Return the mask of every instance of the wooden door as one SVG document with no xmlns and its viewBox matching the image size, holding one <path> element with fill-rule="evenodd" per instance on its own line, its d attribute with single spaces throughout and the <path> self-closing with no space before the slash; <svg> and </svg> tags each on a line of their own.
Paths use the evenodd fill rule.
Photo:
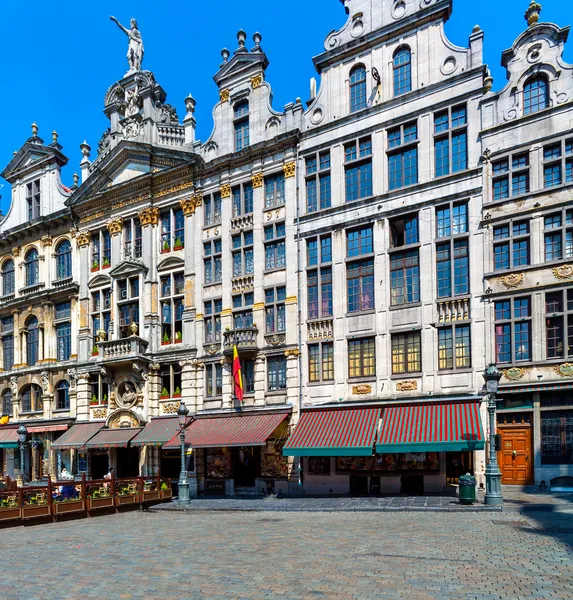
<svg viewBox="0 0 573 600">
<path fill-rule="evenodd" d="M 498 459 L 502 473 L 502 483 L 512 485 L 525 485 L 533 483 L 532 431 L 532 427 L 517 427 L 503 428 L 499 427 L 499 432 L 501 435 L 501 450 L 498 454 Z"/>
</svg>

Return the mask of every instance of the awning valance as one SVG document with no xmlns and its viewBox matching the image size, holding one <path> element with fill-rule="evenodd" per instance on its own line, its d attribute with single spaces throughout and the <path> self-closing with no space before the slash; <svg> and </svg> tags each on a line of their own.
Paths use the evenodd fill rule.
<svg viewBox="0 0 573 600">
<path fill-rule="evenodd" d="M 51 425 L 45 424 L 47 425 L 30 426 L 26 428 L 29 433 L 44 433 L 51 432 L 66 431 L 68 428 L 68 424 L 55 424 Z"/>
<path fill-rule="evenodd" d="M 528 385 L 517 387 L 500 387 L 498 393 L 498 399 L 502 399 L 504 395 L 511 394 L 518 394 L 535 392 L 552 391 L 573 390 L 573 383 L 556 383 L 558 384 L 540 385 Z"/>
<path fill-rule="evenodd" d="M 235 415 L 211 417 L 201 417 L 192 422 L 186 430 L 185 444 L 194 448 L 226 447 L 239 446 L 264 446 L 275 430 L 288 416 L 289 412 L 278 412 L 274 413 L 245 415 Z M 179 436 L 175 435 L 173 439 L 162 447 L 165 449 L 176 449 L 180 446 Z"/>
<path fill-rule="evenodd" d="M 0 427 L 0 448 L 4 449 L 17 448 L 18 446 L 18 435 L 16 427 L 9 427 L 11 428 L 4 427 Z"/>
<path fill-rule="evenodd" d="M 361 407 L 359 408 L 344 408 L 311 410 L 302 412 L 298 423 L 283 449 L 283 455 L 288 456 L 372 456 L 376 431 L 381 411 L 380 407 Z"/>
<path fill-rule="evenodd" d="M 180 426 L 178 417 L 161 417 L 157 418 L 153 418 L 145 427 L 131 442 L 131 446 L 161 446 L 172 439 L 179 431 Z"/>
<path fill-rule="evenodd" d="M 484 449 L 485 443 L 479 409 L 479 402 L 451 402 L 397 406 L 384 408 L 376 446 L 376 453 L 422 452 L 429 451 L 463 451 Z"/>
<path fill-rule="evenodd" d="M 68 449 L 72 448 L 79 449 L 83 449 L 87 441 L 100 431 L 105 424 L 101 422 L 86 422 L 84 423 L 76 423 L 50 446 L 55 449 Z"/>
<path fill-rule="evenodd" d="M 143 428 L 121 428 L 117 429 L 102 429 L 84 445 L 88 449 L 104 449 L 116 447 L 117 448 L 123 448 L 127 447 L 132 439 L 141 432 Z"/>
</svg>

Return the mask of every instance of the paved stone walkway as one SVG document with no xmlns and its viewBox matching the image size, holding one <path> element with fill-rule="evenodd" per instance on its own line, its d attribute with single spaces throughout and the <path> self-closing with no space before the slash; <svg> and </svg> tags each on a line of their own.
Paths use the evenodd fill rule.
<svg viewBox="0 0 573 600">
<path fill-rule="evenodd" d="M 515 514 L 476 512 L 466 514 L 441 512 L 351 513 L 171 513 L 133 512 L 79 520 L 0 530 L 0 553 L 2 557 L 1 600 L 167 600 L 313 600 L 376 600 L 385 599 L 432 600 L 573 599 L 573 515 L 541 513 L 524 517 Z"/>
</svg>

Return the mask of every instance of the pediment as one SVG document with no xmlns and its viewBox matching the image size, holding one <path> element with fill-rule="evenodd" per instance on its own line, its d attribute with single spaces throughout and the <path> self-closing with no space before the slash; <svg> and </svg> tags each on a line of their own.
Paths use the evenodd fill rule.
<svg viewBox="0 0 573 600">
<path fill-rule="evenodd" d="M 174 269 L 183 268 L 184 266 L 184 260 L 178 257 L 172 256 L 168 256 L 170 257 L 165 258 L 158 263 L 157 268 L 158 271 L 165 271 Z"/>
<path fill-rule="evenodd" d="M 225 63 L 214 77 L 215 82 L 220 86 L 224 84 L 225 80 L 236 77 L 248 72 L 255 72 L 266 69 L 269 63 L 268 59 L 264 52 L 239 52 L 232 57 L 227 63 Z"/>
<path fill-rule="evenodd" d="M 43 146 L 41 138 L 30 138 L 13 157 L 9 164 L 5 168 L 0 175 L 10 182 L 11 182 L 24 170 L 34 164 L 37 168 L 39 162 L 55 160 L 63 167 L 69 161 L 60 151 L 61 146 L 57 145 L 53 146 Z"/>
<path fill-rule="evenodd" d="M 110 271 L 109 275 L 115 279 L 128 276 L 137 274 L 142 273 L 147 274 L 148 269 L 142 261 L 128 259 L 121 262 L 115 267 Z"/>
<path fill-rule="evenodd" d="M 89 280 L 88 287 L 91 288 L 97 288 L 111 285 L 112 281 L 108 274 L 99 274 Z"/>
</svg>

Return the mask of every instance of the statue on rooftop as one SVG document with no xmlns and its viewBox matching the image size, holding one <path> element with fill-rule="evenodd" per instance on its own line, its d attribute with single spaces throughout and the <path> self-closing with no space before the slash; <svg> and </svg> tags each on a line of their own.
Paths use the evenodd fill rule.
<svg viewBox="0 0 573 600">
<path fill-rule="evenodd" d="M 137 22 L 134 18 L 130 19 L 130 29 L 125 28 L 114 16 L 110 16 L 110 20 L 114 21 L 118 26 L 129 38 L 129 43 L 127 55 L 127 58 L 129 66 L 129 73 L 140 71 L 144 55 L 144 49 L 141 32 L 138 30 Z"/>
</svg>

